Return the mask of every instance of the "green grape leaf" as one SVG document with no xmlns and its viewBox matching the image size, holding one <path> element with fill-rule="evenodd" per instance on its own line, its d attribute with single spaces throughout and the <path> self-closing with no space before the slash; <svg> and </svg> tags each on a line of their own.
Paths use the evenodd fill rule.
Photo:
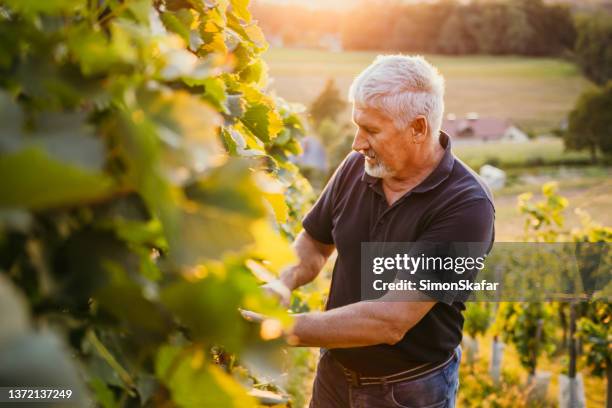
<svg viewBox="0 0 612 408">
<path fill-rule="evenodd" d="M 180 233 L 171 249 L 170 255 L 182 265 L 193 266 L 210 259 L 218 259 L 229 252 L 236 252 L 241 250 L 244 246 L 253 242 L 253 235 L 249 227 L 253 221 L 251 217 L 225 211 L 214 207 L 198 205 L 182 213 L 178 224 Z"/>
<path fill-rule="evenodd" d="M 249 23 L 251 19 L 251 15 L 248 9 L 249 0 L 230 0 L 231 8 L 231 12 L 239 18 Z"/>
<path fill-rule="evenodd" d="M 282 237 L 266 220 L 260 220 L 254 224 L 253 231 L 255 238 L 255 243 L 249 247 L 249 253 L 254 257 L 264 261 L 267 268 L 274 272 L 278 275 L 282 269 L 297 261 L 296 255 L 286 238 Z"/>
<path fill-rule="evenodd" d="M 252 83 L 260 87 L 265 87 L 267 80 L 267 68 L 263 60 L 259 60 L 249 65 L 240 72 L 240 79 L 246 83 Z"/>
<path fill-rule="evenodd" d="M 192 17 L 188 10 L 183 9 L 175 13 L 169 12 L 160 13 L 160 17 L 161 19 L 167 29 L 177 34 L 188 44 L 190 43 L 190 26 L 193 20 L 188 17 Z"/>
<path fill-rule="evenodd" d="M 171 94 L 143 94 L 141 98 L 147 117 L 154 126 L 155 132 L 161 143 L 160 153 L 162 161 L 162 166 L 165 176 L 175 184 L 182 184 L 193 173 L 201 172 L 211 166 L 216 166 L 224 161 L 225 154 L 218 135 L 218 129 L 222 122 L 221 116 L 207 103 L 201 99 L 184 92 L 175 92 Z"/>
<path fill-rule="evenodd" d="M 204 361 L 204 351 L 199 349 L 187 350 L 172 346 L 165 346 L 158 351 L 155 367 L 157 376 L 169 389 L 173 400 L 178 406 L 186 408 L 214 407 L 235 408 L 256 407 L 256 401 L 247 395 L 246 391 L 234 380 L 219 368 Z"/>
<path fill-rule="evenodd" d="M 214 169 L 204 178 L 185 189 L 187 198 L 203 205 L 215 207 L 231 213 L 231 212 L 254 218 L 258 218 L 265 215 L 265 210 L 261 201 L 262 193 L 258 188 L 254 182 L 248 167 L 249 163 L 238 159 L 233 159 L 225 165 Z M 232 180 L 231 184 L 227 184 L 227 180 Z"/>
<path fill-rule="evenodd" d="M 162 289 L 160 296 L 162 304 L 175 315 L 180 324 L 188 328 L 191 336 L 197 340 L 220 344 L 224 344 L 230 350 L 237 351 L 241 349 L 247 333 L 247 323 L 241 319 L 238 309 L 247 290 L 246 281 L 251 283 L 250 289 L 256 289 L 254 278 L 249 280 L 250 276 L 245 272 L 241 278 L 246 282 L 239 283 L 236 279 L 229 276 L 221 277 L 215 276 L 204 267 L 204 279 L 191 282 L 186 280 L 174 282 Z"/>
<path fill-rule="evenodd" d="M 235 148 L 235 152 L 238 156 L 245 157 L 258 157 L 267 156 L 263 142 L 256 138 L 245 126 L 240 123 L 235 124 L 227 129 Z"/>
<path fill-rule="evenodd" d="M 283 128 L 283 123 L 278 113 L 267 105 L 262 103 L 257 103 L 249 106 L 242 118 L 242 121 L 249 130 L 259 139 L 266 143 L 267 143 L 274 139 Z"/>
<path fill-rule="evenodd" d="M 126 3 L 128 9 L 137 21 L 140 23 L 148 24 L 149 20 L 149 14 L 151 10 L 151 4 L 150 0 L 132 0 L 128 3 Z"/>
<path fill-rule="evenodd" d="M 99 303 L 99 306 L 111 314 L 122 323 L 123 326 L 134 335 L 137 340 L 142 343 L 149 343 L 163 340 L 172 327 L 171 323 L 167 315 L 164 315 L 158 305 L 151 301 L 143 297 L 143 290 L 137 283 L 126 283 L 124 284 L 116 284 L 106 285 L 97 290 L 94 297 Z"/>
<path fill-rule="evenodd" d="M 85 25 L 80 26 L 71 30 L 68 37 L 68 45 L 70 50 L 76 57 L 80 64 L 83 74 L 88 75 L 93 75 L 107 71 L 111 68 L 118 70 L 128 65 L 136 62 L 138 57 L 136 50 L 131 44 L 131 40 L 127 31 L 117 24 L 111 25 L 111 34 L 110 39 L 106 34 L 101 31 L 96 31 Z"/>
<path fill-rule="evenodd" d="M 247 35 L 249 40 L 252 41 L 262 52 L 267 47 L 267 43 L 263 32 L 259 26 L 253 23 L 251 23 L 243 27 Z"/>
<path fill-rule="evenodd" d="M 222 113 L 229 113 L 226 103 L 228 97 L 227 95 L 224 81 L 220 78 L 210 77 L 212 78 L 198 79 L 186 77 L 182 80 L 189 86 L 203 86 L 204 90 L 202 96 L 205 100 Z"/>
<path fill-rule="evenodd" d="M 205 51 L 211 53 L 215 53 L 223 55 L 227 53 L 228 51 L 227 47 L 223 33 L 215 32 L 208 35 L 202 48 Z"/>
<path fill-rule="evenodd" d="M 102 199 L 112 193 L 114 184 L 110 178 L 103 174 L 86 170 L 82 168 L 55 160 L 50 157 L 41 150 L 36 148 L 28 148 L 15 153 L 0 156 L 0 179 L 4 180 L 0 187 L 0 207 L 20 207 L 32 209 L 40 209 L 74 204 Z"/>
<path fill-rule="evenodd" d="M 114 394 L 104 381 L 99 378 L 95 377 L 89 381 L 89 385 L 96 397 L 96 401 L 104 408 L 118 408 L 120 407 L 118 403 L 115 399 Z"/>
<path fill-rule="evenodd" d="M 71 12 L 79 8 L 79 6 L 84 7 L 83 2 L 71 0 L 48 0 L 44 1 L 34 0 L 6 0 L 5 3 L 13 9 L 27 15 L 42 13 L 54 15 L 58 15 L 64 12 Z"/>
<path fill-rule="evenodd" d="M 265 194 L 265 198 L 268 203 L 271 207 L 275 216 L 277 222 L 280 224 L 287 222 L 289 215 L 289 209 L 286 203 L 285 198 L 283 194 Z"/>
</svg>

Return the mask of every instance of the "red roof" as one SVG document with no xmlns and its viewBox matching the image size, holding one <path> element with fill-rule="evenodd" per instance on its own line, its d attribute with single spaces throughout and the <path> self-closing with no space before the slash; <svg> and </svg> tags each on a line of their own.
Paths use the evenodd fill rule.
<svg viewBox="0 0 612 408">
<path fill-rule="evenodd" d="M 494 140 L 502 138 L 505 132 L 511 125 L 511 124 L 508 120 L 496 118 L 486 118 L 443 120 L 442 129 L 452 137 L 458 140 L 462 139 L 466 140 L 470 139 L 489 140 Z"/>
</svg>

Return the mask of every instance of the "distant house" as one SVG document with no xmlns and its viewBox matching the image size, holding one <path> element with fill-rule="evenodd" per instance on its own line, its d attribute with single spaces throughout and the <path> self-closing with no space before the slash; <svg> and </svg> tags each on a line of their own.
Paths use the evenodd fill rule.
<svg viewBox="0 0 612 408">
<path fill-rule="evenodd" d="M 329 34 L 325 34 L 320 38 L 319 42 L 319 46 L 331 52 L 339 52 L 343 51 L 342 42 L 339 35 Z"/>
<path fill-rule="evenodd" d="M 498 141 L 525 142 L 530 139 L 527 135 L 509 121 L 504 119 L 488 117 L 480 117 L 475 113 L 471 113 L 460 119 L 450 113 L 443 122 L 442 129 L 451 136 L 454 142 L 463 143 Z"/>
<path fill-rule="evenodd" d="M 271 47 L 276 48 L 280 48 L 284 46 L 284 40 L 282 36 L 280 35 L 274 34 L 270 34 L 266 33 L 266 39 L 270 46 Z"/>
</svg>

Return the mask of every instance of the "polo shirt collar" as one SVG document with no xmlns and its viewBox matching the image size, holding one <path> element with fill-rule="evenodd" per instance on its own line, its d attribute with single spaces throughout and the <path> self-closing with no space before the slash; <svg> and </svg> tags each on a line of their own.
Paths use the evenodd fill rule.
<svg viewBox="0 0 612 408">
<path fill-rule="evenodd" d="M 440 143 L 445 149 L 444 155 L 440 162 L 430 175 L 418 185 L 411 190 L 411 192 L 422 193 L 433 189 L 439 185 L 448 178 L 453 168 L 455 159 L 451 149 L 451 140 L 447 133 L 440 131 Z M 366 173 L 364 168 L 361 179 L 373 188 L 380 180 L 380 178 L 373 177 Z"/>
</svg>

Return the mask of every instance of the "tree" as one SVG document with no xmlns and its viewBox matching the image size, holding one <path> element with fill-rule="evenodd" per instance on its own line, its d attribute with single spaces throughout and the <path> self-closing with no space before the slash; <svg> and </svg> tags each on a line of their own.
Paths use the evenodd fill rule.
<svg viewBox="0 0 612 408">
<path fill-rule="evenodd" d="M 451 54 L 461 55 L 474 53 L 478 51 L 478 44 L 476 39 L 470 30 L 466 21 L 464 8 L 457 7 L 444 22 L 438 37 L 437 49 L 441 52 Z"/>
<path fill-rule="evenodd" d="M 527 55 L 559 55 L 565 52 L 573 49 L 576 38 L 576 31 L 573 18 L 569 8 L 564 5 L 547 5 L 541 0 L 518 0 L 517 4 L 524 12 L 534 33 L 528 45 L 526 52 Z"/>
<path fill-rule="evenodd" d="M 270 354 L 290 317 L 259 290 L 259 283 L 294 258 L 285 238 L 295 233 L 310 187 L 288 158 L 298 152 L 302 124 L 289 105 L 264 93 L 265 67 L 260 57 L 267 45 L 244 0 L 194 1 L 186 0 L 62 1 L 6 0 L 0 4 L 0 322 L 0 385 L 54 385 L 58 388 L 87 389 L 98 406 L 253 407 L 258 403 L 236 379 L 237 370 L 258 387 L 258 379 L 244 368 L 246 351 L 259 354 L 262 361 L 271 361 Z M 272 317 L 260 327 L 242 319 L 238 307 L 253 309 Z"/>
<path fill-rule="evenodd" d="M 594 298 L 587 302 L 574 300 L 570 300 L 569 333 L 568 349 L 569 353 L 569 379 L 575 378 L 577 373 L 577 338 L 582 339 L 584 347 L 583 358 L 588 368 L 596 375 L 601 376 L 606 375 L 608 380 L 608 406 L 612 401 L 612 367 L 609 349 L 611 333 L 609 324 L 612 317 L 611 302 L 605 297 L 606 285 L 609 285 L 609 256 L 607 243 L 612 242 L 612 228 L 598 224 L 585 211 L 576 211 L 580 217 L 581 226 L 570 231 L 564 230 L 564 211 L 569 205 L 568 200 L 556 193 L 556 183 L 546 183 L 542 189 L 545 199 L 535 204 L 531 203 L 531 194 L 527 193 L 519 196 L 519 210 L 528 216 L 525 225 L 526 233 L 539 242 L 574 242 L 576 260 L 579 270 L 583 291 Z M 559 303 L 558 310 L 562 315 L 566 314 Z M 602 289 L 601 299 L 594 289 Z"/>
<path fill-rule="evenodd" d="M 496 322 L 496 331 L 502 334 L 503 341 L 514 345 L 518 352 L 521 365 L 529 372 L 530 378 L 535 376 L 538 358 L 544 353 L 549 354 L 554 350 L 554 325 L 553 321 L 554 311 L 551 305 L 541 302 L 531 302 L 527 303 L 504 303 L 499 306 Z"/>
<path fill-rule="evenodd" d="M 587 315 L 578 320 L 578 337 L 582 339 L 584 349 L 583 358 L 587 366 L 593 374 L 601 377 L 606 376 L 607 380 L 607 406 L 612 405 L 612 354 L 610 351 L 610 343 L 612 339 L 612 303 L 606 299 L 602 299 L 589 304 Z"/>
<path fill-rule="evenodd" d="M 325 149 L 329 165 L 329 170 L 324 179 L 323 184 L 331 177 L 333 173 L 350 152 L 354 136 L 354 130 L 352 126 L 346 123 L 342 124 L 329 119 L 324 119 L 317 128 L 316 132 L 322 143 Z"/>
<path fill-rule="evenodd" d="M 339 114 L 343 112 L 347 105 L 347 102 L 340 96 L 340 92 L 335 83 L 334 79 L 329 78 L 322 92 L 312 103 L 309 110 L 311 116 L 316 125 L 327 119 L 336 120 Z"/>
<path fill-rule="evenodd" d="M 540 302 L 526 302 L 522 303 L 503 303 L 498 310 L 495 324 L 497 333 L 501 334 L 504 341 L 514 344 L 519 354 L 521 365 L 529 371 L 530 379 L 535 375 L 538 357 L 544 352 L 551 353 L 554 349 L 554 308 L 550 303 Z M 524 227 L 525 233 L 524 238 L 525 242 L 555 242 L 559 236 L 559 230 L 563 225 L 562 211 L 567 207 L 568 203 L 566 199 L 556 194 L 556 183 L 546 183 L 542 188 L 544 199 L 536 204 L 531 203 L 532 193 L 524 193 L 518 197 L 518 206 L 520 213 L 526 215 Z"/>
<path fill-rule="evenodd" d="M 469 340 L 466 343 L 467 349 L 467 360 L 473 370 L 473 364 L 476 357 L 479 353 L 479 346 L 477 337 L 479 334 L 483 335 L 486 331 L 490 324 L 491 314 L 490 305 L 486 303 L 467 302 L 465 310 L 463 314 L 465 319 L 464 324 L 464 331 L 469 336 Z"/>
<path fill-rule="evenodd" d="M 507 11 L 509 20 L 509 24 L 505 32 L 505 36 L 503 43 L 508 53 L 523 55 L 529 50 L 529 43 L 535 34 L 533 28 L 530 26 L 528 18 L 524 9 L 513 3 L 507 5 Z"/>
<path fill-rule="evenodd" d="M 571 112 L 569 116 L 568 130 L 564 133 L 564 140 L 567 148 L 576 150 L 589 149 L 592 162 L 597 162 L 597 149 L 599 149 L 606 154 L 612 152 L 612 80 L 605 87 L 588 90 L 581 95 L 575 107 Z"/>
<path fill-rule="evenodd" d="M 439 33 L 439 29 L 455 6 L 451 2 L 445 1 L 441 1 L 426 6 L 423 4 L 411 4 L 401 5 L 397 11 L 397 15 L 391 17 L 390 23 L 394 26 L 390 37 L 387 41 L 391 44 L 393 49 L 405 52 L 412 52 L 427 53 L 434 52 L 437 44 L 437 40 Z"/>
<path fill-rule="evenodd" d="M 480 53 L 491 54 L 500 54 L 505 53 L 505 45 L 507 27 L 512 21 L 508 18 L 507 5 L 502 3 L 493 3 L 489 4 L 477 4 L 472 7 L 480 7 L 480 13 L 475 13 L 469 18 L 480 20 L 475 24 L 470 25 L 476 28 L 476 32 L 474 36 L 477 40 Z"/>
<path fill-rule="evenodd" d="M 576 61 L 580 67 L 585 76 L 594 82 L 599 85 L 603 85 L 608 81 L 612 79 L 612 17 L 604 15 L 600 16 L 586 18 L 579 20 L 578 27 L 578 36 L 575 47 Z"/>
<path fill-rule="evenodd" d="M 478 334 L 484 334 L 489 326 L 491 316 L 490 305 L 486 303 L 478 303 L 470 302 L 466 305 L 466 309 L 464 313 L 464 320 L 465 318 L 464 328 L 465 332 L 471 337 L 475 339 Z"/>
</svg>

